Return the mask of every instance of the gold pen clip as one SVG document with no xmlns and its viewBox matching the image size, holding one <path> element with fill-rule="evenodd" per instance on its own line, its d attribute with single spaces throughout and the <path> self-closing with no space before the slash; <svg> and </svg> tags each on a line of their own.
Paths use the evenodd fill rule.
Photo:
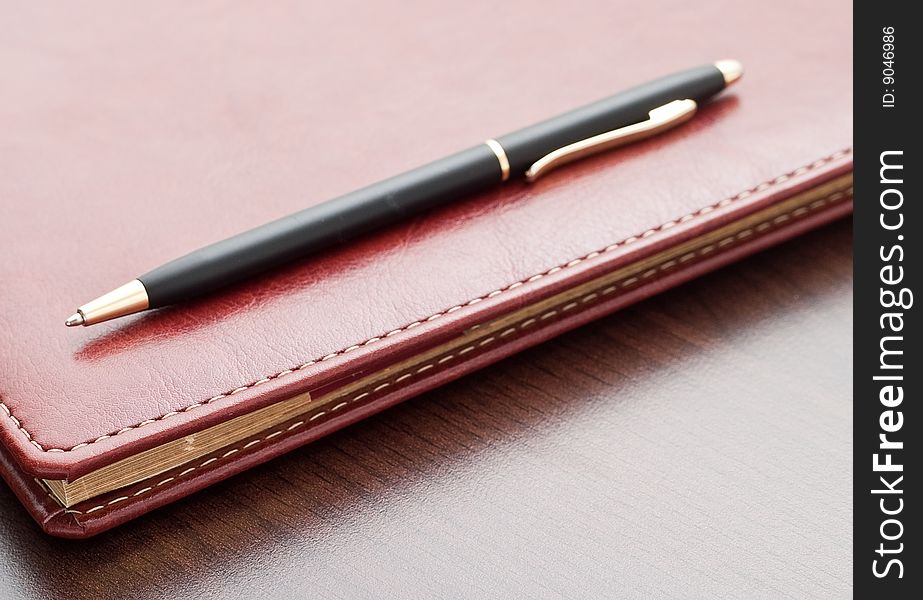
<svg viewBox="0 0 923 600">
<path fill-rule="evenodd" d="M 688 99 L 674 101 L 649 111 L 649 119 L 576 142 L 558 149 L 546 155 L 534 163 L 525 173 L 526 181 L 533 182 L 539 177 L 557 167 L 589 155 L 644 139 L 670 129 L 691 119 L 697 108 L 696 102 Z"/>
</svg>

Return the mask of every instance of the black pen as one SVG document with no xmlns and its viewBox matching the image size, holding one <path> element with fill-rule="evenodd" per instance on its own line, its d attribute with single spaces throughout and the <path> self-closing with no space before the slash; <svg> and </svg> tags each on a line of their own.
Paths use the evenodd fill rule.
<svg viewBox="0 0 923 600">
<path fill-rule="evenodd" d="M 67 326 L 90 325 L 146 310 L 183 302 L 398 221 L 521 176 L 531 181 L 557 166 L 595 152 L 653 135 L 690 119 L 698 106 L 742 77 L 742 65 L 735 60 L 724 60 L 669 75 L 553 118 L 500 137 L 397 176 L 325 202 L 210 245 L 165 264 L 84 305 L 65 321 Z"/>
</svg>

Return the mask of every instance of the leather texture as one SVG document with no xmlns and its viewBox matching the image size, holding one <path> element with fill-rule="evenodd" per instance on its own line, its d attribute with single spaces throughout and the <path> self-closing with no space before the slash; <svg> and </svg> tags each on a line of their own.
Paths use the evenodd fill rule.
<svg viewBox="0 0 923 600">
<path fill-rule="evenodd" d="M 758 9 L 728 2 L 694 7 L 667 0 L 631 8 L 603 1 L 574 10 L 573 3 L 465 3 L 447 12 L 439 5 L 400 8 L 340 2 L 312 8 L 296 3 L 263 8 L 205 3 L 163 3 L 143 8 L 113 3 L 93 14 L 71 6 L 3 8 L 8 31 L 0 40 L 5 92 L 0 103 L 0 159 L 8 172 L 0 181 L 0 251 L 0 378 L 2 473 L 35 518 L 51 533 L 74 538 L 94 534 L 572 327 L 849 212 L 849 201 L 829 202 L 812 213 L 783 221 L 766 233 L 651 278 L 627 293 L 582 308 L 322 418 L 172 479 L 154 489 L 134 488 L 63 511 L 33 479 L 73 479 L 106 464 L 304 391 L 317 395 L 452 338 L 467 329 L 741 218 L 851 170 L 851 89 L 848 15 L 828 1 L 807 5 L 789 0 Z M 197 247 L 667 72 L 727 57 L 743 61 L 744 78 L 689 123 L 655 139 L 568 166 L 531 185 L 517 181 L 191 304 L 72 331 L 61 322 L 79 303 Z"/>
</svg>

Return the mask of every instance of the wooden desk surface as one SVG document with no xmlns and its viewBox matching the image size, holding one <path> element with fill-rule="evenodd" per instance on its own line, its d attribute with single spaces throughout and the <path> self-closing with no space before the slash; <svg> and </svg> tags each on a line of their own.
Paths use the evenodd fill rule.
<svg viewBox="0 0 923 600">
<path fill-rule="evenodd" d="M 424 598 L 428 597 L 785 598 L 846 598 L 851 589 L 852 281 L 850 225 L 841 222 L 583 328 L 387 412 L 98 538 L 80 543 L 49 538 L 40 532 L 4 484 L 0 483 L 0 598 L 226 598 L 243 597 Z"/>
</svg>

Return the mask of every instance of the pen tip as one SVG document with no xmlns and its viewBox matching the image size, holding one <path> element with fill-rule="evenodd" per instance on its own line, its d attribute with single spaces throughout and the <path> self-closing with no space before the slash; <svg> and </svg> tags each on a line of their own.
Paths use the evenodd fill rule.
<svg viewBox="0 0 923 600">
<path fill-rule="evenodd" d="M 72 327 L 84 324 L 84 319 L 83 315 L 79 312 L 72 314 L 65 322 L 66 327 Z"/>
<path fill-rule="evenodd" d="M 718 60 L 714 65 L 723 75 L 725 83 L 725 87 L 729 86 L 737 81 L 742 77 L 743 71 L 743 66 L 739 61 L 731 59 Z"/>
</svg>

